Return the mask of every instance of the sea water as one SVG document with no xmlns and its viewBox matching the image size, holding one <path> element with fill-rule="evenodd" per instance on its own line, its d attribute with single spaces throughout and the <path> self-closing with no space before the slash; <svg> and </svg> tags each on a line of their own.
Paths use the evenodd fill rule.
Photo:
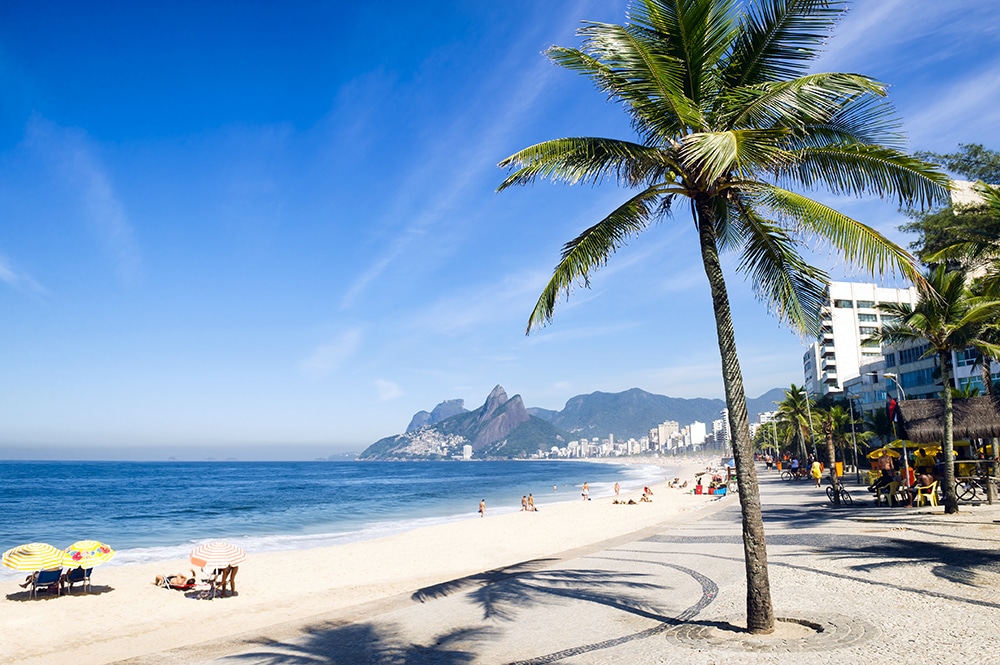
<svg viewBox="0 0 1000 665">
<path fill-rule="evenodd" d="M 479 500 L 486 500 L 487 514 L 520 510 L 520 497 L 531 492 L 539 509 L 558 501 L 581 500 L 581 485 L 588 481 L 592 498 L 612 495 L 615 481 L 626 491 L 664 480 L 672 470 L 655 465 L 590 463 L 574 461 L 364 462 L 23 462 L 0 462 L 0 552 L 28 542 L 45 542 L 63 548 L 80 539 L 96 539 L 111 545 L 118 553 L 111 565 L 184 558 L 194 545 L 216 539 L 235 543 L 252 552 L 304 549 L 373 538 L 431 524 L 477 517 Z M 0 577 L 20 574 L 0 567 Z"/>
</svg>

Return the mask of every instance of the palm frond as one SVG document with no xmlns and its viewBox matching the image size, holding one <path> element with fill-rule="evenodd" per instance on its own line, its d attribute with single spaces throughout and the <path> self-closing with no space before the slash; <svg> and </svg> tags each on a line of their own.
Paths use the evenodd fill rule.
<svg viewBox="0 0 1000 665">
<path fill-rule="evenodd" d="M 653 149 L 636 143 L 612 139 L 594 138 L 564 138 L 544 142 L 524 149 L 506 158 L 499 163 L 500 168 L 516 169 L 501 183 L 497 191 L 501 191 L 515 185 L 525 185 L 540 177 L 573 184 L 583 181 L 598 184 L 608 177 L 613 177 L 621 184 L 631 186 L 657 179 L 669 179 L 672 165 L 665 162 L 666 152 Z"/>
<path fill-rule="evenodd" d="M 641 0 L 630 8 L 630 17 L 632 24 L 649 31 L 651 37 L 665 48 L 665 52 L 684 65 L 684 94 L 699 107 L 711 88 L 707 85 L 712 79 L 720 61 L 730 49 L 736 34 L 736 9 L 738 5 L 735 0 L 718 0 L 714 2 L 704 2 L 696 0 Z M 703 128 L 703 124 L 690 124 L 696 128 Z"/>
<path fill-rule="evenodd" d="M 580 282 L 584 286 L 589 286 L 589 276 L 592 271 L 605 265 L 611 255 L 644 230 L 656 216 L 669 209 L 669 195 L 664 199 L 664 190 L 655 187 L 644 190 L 630 199 L 602 220 L 589 228 L 564 246 L 560 260 L 529 317 L 526 333 L 551 321 L 559 292 L 565 292 L 567 296 L 575 283 Z"/>
<path fill-rule="evenodd" d="M 741 207 L 737 217 L 740 221 L 742 253 L 739 271 L 747 274 L 758 298 L 765 302 L 780 320 L 798 331 L 811 335 L 818 334 L 821 309 L 825 301 L 826 288 L 829 282 L 827 274 L 805 262 L 795 248 L 795 241 L 779 226 L 761 217 L 751 208 Z"/>
<path fill-rule="evenodd" d="M 738 37 L 722 77 L 730 88 L 756 84 L 771 80 L 791 79 L 803 75 L 818 54 L 818 49 L 829 36 L 836 21 L 846 9 L 845 3 L 839 1 L 819 0 L 769 0 L 750 4 L 742 19 Z"/>
<path fill-rule="evenodd" d="M 882 84 L 870 79 L 872 86 L 877 89 L 871 93 L 844 100 L 830 118 L 826 120 L 816 118 L 806 125 L 804 131 L 795 135 L 794 147 L 801 148 L 813 147 L 840 146 L 853 144 L 880 145 L 902 152 L 906 146 L 906 138 L 902 130 L 902 124 L 893 107 L 877 90 Z"/>
<path fill-rule="evenodd" d="M 781 147 L 785 134 L 784 129 L 770 130 L 735 130 L 720 132 L 701 132 L 688 135 L 683 140 L 680 152 L 685 170 L 699 173 L 699 183 L 709 186 L 725 176 L 732 174 L 748 177 L 761 170 L 762 165 L 771 165 L 795 159 L 792 155 L 786 153 Z"/>
<path fill-rule="evenodd" d="M 870 273 L 893 273 L 897 271 L 915 283 L 921 283 L 923 279 L 916 264 L 916 259 L 908 252 L 891 241 L 874 229 L 804 195 L 777 187 L 765 186 L 756 197 L 760 203 L 786 216 L 788 223 L 797 227 L 836 248 L 850 262 L 858 265 Z"/>
<path fill-rule="evenodd" d="M 846 130 L 866 126 L 857 122 L 858 116 L 865 116 L 876 122 L 885 113 L 881 107 L 886 106 L 891 118 L 891 105 L 872 105 L 869 100 L 876 100 L 885 93 L 885 86 L 871 78 L 855 74 L 835 73 L 817 73 L 786 81 L 771 82 L 724 90 L 717 105 L 724 110 L 719 127 L 787 127 L 796 131 L 797 135 L 808 136 L 814 127 L 828 125 L 841 127 L 841 134 L 854 135 Z"/>
<path fill-rule="evenodd" d="M 893 149 L 877 145 L 846 144 L 803 149 L 796 152 L 798 160 L 793 166 L 779 171 L 779 176 L 786 176 L 807 188 L 822 184 L 835 194 L 859 196 L 869 194 L 885 198 L 896 197 L 899 206 L 927 208 L 934 204 L 946 202 L 951 179 L 936 167 Z"/>
<path fill-rule="evenodd" d="M 555 64 L 588 76 L 600 90 L 626 105 L 637 129 L 642 135 L 668 136 L 676 134 L 687 126 L 702 126 L 701 111 L 684 93 L 684 65 L 662 47 L 660 40 L 651 39 L 640 28 L 599 23 L 588 23 L 577 32 L 584 38 L 583 50 L 559 47 L 551 47 L 546 53 Z"/>
</svg>

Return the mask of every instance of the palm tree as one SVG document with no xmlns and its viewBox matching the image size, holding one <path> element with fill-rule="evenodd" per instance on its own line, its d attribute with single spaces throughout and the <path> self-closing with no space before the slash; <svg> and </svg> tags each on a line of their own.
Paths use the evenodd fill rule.
<svg viewBox="0 0 1000 665">
<path fill-rule="evenodd" d="M 623 106 L 639 139 L 633 141 L 602 138 L 560 138 L 528 147 L 503 160 L 499 166 L 511 170 L 499 190 L 545 178 L 570 183 L 615 180 L 636 194 L 564 246 L 561 258 L 529 318 L 528 332 L 551 321 L 558 294 L 589 283 L 591 272 L 606 264 L 610 255 L 657 220 L 668 217 L 677 201 L 685 200 L 690 207 L 713 303 L 742 511 L 747 588 L 748 631 L 766 634 L 774 629 L 758 483 L 753 463 L 745 394 L 720 251 L 738 255 L 739 270 L 751 279 L 757 294 L 781 320 L 797 330 L 816 332 L 828 275 L 807 263 L 796 247 L 803 240 L 825 239 L 844 259 L 871 272 L 897 270 L 914 279 L 920 278 L 911 256 L 876 231 L 792 189 L 826 188 L 836 194 L 889 196 L 902 205 L 926 205 L 943 198 L 949 178 L 934 167 L 906 154 L 892 109 L 883 99 L 887 86 L 863 75 L 843 73 L 808 73 L 808 67 L 846 6 L 838 0 L 633 0 L 626 25 L 587 23 L 579 30 L 583 48 L 551 47 L 547 55 L 558 65 L 589 77 L 599 90 Z"/>
<path fill-rule="evenodd" d="M 973 347 L 986 357 L 998 357 L 1000 346 L 982 338 L 982 334 L 1000 315 L 1000 301 L 972 295 L 966 287 L 966 274 L 961 271 L 948 271 L 941 263 L 928 274 L 926 282 L 919 285 L 920 297 L 916 305 L 888 303 L 879 305 L 879 310 L 895 318 L 884 325 L 877 337 L 878 341 L 893 344 L 925 340 L 929 346 L 924 356 L 937 355 L 943 384 L 942 395 L 944 403 L 944 430 L 943 453 L 945 462 L 944 492 L 946 513 L 958 512 L 958 503 L 954 485 L 952 388 L 952 351 Z"/>
<path fill-rule="evenodd" d="M 791 384 L 790 388 L 784 391 L 785 399 L 778 403 L 778 417 L 780 421 L 786 424 L 790 433 L 794 435 L 794 439 L 798 444 L 800 459 L 803 463 L 807 455 L 806 437 L 813 443 L 813 422 L 811 422 L 811 413 L 813 402 L 804 389 Z"/>
<path fill-rule="evenodd" d="M 893 437 L 894 433 L 893 424 L 889 417 L 887 407 L 880 407 L 871 412 L 864 414 L 864 425 L 866 432 L 883 445 L 888 443 Z"/>
<path fill-rule="evenodd" d="M 834 489 L 833 496 L 835 506 L 840 506 L 840 482 L 836 472 L 836 455 L 835 438 L 841 438 L 843 425 L 848 422 L 849 417 L 846 411 L 840 406 L 833 406 L 826 410 L 819 410 L 816 414 L 816 418 L 824 435 L 826 446 L 826 451 L 829 463 L 831 483 Z"/>
</svg>

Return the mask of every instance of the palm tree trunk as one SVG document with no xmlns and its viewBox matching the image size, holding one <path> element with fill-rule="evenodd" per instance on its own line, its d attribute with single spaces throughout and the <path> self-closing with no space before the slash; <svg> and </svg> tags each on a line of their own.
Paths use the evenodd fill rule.
<svg viewBox="0 0 1000 665">
<path fill-rule="evenodd" d="M 711 290 L 721 357 L 723 378 L 733 442 L 733 450 L 742 514 L 742 527 L 747 585 L 747 628 L 750 633 L 765 634 L 774 632 L 775 620 L 769 585 L 766 546 L 757 476 L 755 471 L 744 387 L 736 346 L 730 307 L 723 273 L 719 259 L 712 211 L 709 199 L 700 196 L 696 202 L 700 246 L 703 263 Z"/>
<path fill-rule="evenodd" d="M 958 501 L 955 489 L 955 466 L 953 454 L 953 411 L 951 366 L 950 362 L 951 358 L 950 350 L 939 352 L 943 385 L 944 427 L 943 454 L 945 459 L 944 474 L 944 490 L 945 513 L 949 514 L 958 513 Z"/>
<path fill-rule="evenodd" d="M 991 372 L 992 363 L 993 359 L 983 355 L 979 365 L 984 388 L 982 394 L 994 399 L 994 393 Z M 990 458 L 992 462 L 989 466 L 989 475 L 994 478 L 1000 476 L 1000 439 L 995 437 L 989 439 L 990 447 Z M 987 495 L 988 503 L 991 505 L 997 501 L 996 490 L 995 484 L 991 481 L 987 483 Z"/>
<path fill-rule="evenodd" d="M 836 507 L 840 507 L 840 485 L 836 470 L 836 454 L 834 442 L 832 422 L 830 427 L 825 429 L 826 444 L 830 467 L 830 477 L 833 489 L 833 502 Z"/>
</svg>

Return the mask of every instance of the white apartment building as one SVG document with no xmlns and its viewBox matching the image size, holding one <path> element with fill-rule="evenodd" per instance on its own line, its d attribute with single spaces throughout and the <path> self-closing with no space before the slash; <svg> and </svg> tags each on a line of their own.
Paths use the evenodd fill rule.
<svg viewBox="0 0 1000 665">
<path fill-rule="evenodd" d="M 688 426 L 690 441 L 690 445 L 692 446 L 692 450 L 697 450 L 693 446 L 704 445 L 707 433 L 706 427 L 705 423 L 695 421 Z"/>
<path fill-rule="evenodd" d="M 883 316 L 875 307 L 882 303 L 906 303 L 914 306 L 918 297 L 916 287 L 902 288 L 881 287 L 871 283 L 831 282 L 827 291 L 828 301 L 822 310 L 821 329 L 817 341 L 810 345 L 803 357 L 805 388 L 810 394 L 819 395 L 843 390 L 844 382 L 860 375 L 860 366 L 882 360 L 882 349 L 877 346 L 863 346 L 863 342 L 878 331 Z"/>
</svg>

